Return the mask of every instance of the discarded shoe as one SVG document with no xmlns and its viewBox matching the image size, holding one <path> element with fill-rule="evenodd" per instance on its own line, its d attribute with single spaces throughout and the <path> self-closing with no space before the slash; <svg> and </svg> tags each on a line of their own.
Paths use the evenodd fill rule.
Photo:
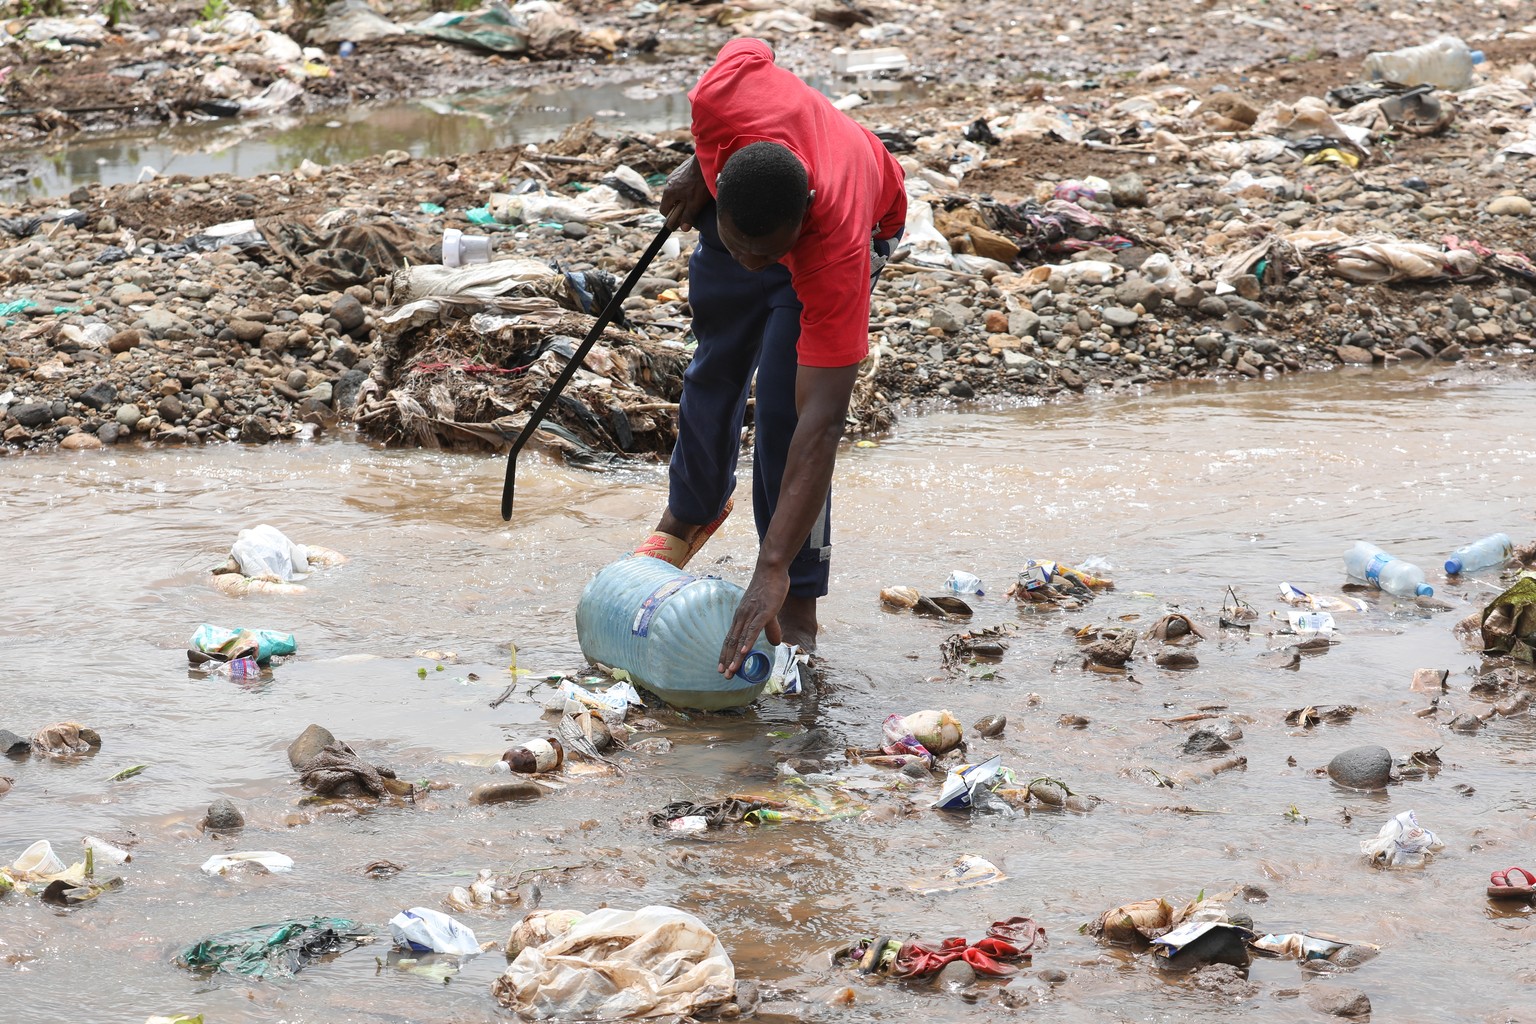
<svg viewBox="0 0 1536 1024">
<path fill-rule="evenodd" d="M 1487 890 L 1488 897 L 1494 899 L 1524 899 L 1529 900 L 1536 896 L 1536 875 L 1521 867 L 1514 866 L 1492 872 L 1490 879 L 1490 884 Z M 1511 876 L 1523 876 L 1525 884 L 1517 884 Z"/>
<path fill-rule="evenodd" d="M 671 534 L 660 531 L 654 532 L 634 549 L 634 553 L 660 559 L 680 569 L 685 567 L 714 533 L 718 530 L 734 508 L 734 499 L 728 499 L 720 514 L 711 522 L 701 528 L 691 543 Z"/>
</svg>

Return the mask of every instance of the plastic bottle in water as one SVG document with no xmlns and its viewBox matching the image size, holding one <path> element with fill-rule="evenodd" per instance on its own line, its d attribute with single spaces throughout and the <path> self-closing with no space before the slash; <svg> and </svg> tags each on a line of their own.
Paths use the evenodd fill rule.
<svg viewBox="0 0 1536 1024">
<path fill-rule="evenodd" d="M 718 578 L 695 576 L 658 559 L 644 556 L 627 556 L 601 569 L 583 590 L 576 613 L 578 639 L 585 658 L 627 671 L 636 682 L 672 705 L 709 711 L 749 704 L 760 695 L 773 667 L 773 648 L 761 634 L 733 678 L 727 679 L 717 671 L 722 646 L 743 593 L 741 586 Z"/>
<path fill-rule="evenodd" d="M 1409 86 L 1427 84 L 1450 90 L 1466 89 L 1472 82 L 1472 68 L 1484 59 L 1482 52 L 1472 50 L 1459 38 L 1447 35 L 1439 37 L 1429 43 L 1393 51 L 1372 52 L 1365 58 L 1364 69 L 1372 78 Z"/>
<path fill-rule="evenodd" d="M 1513 556 L 1513 545 L 1510 537 L 1503 533 L 1496 533 L 1454 550 L 1443 565 L 1448 576 L 1495 566 L 1501 566 Z"/>
<path fill-rule="evenodd" d="M 1380 589 L 1399 597 L 1431 596 L 1433 589 L 1426 584 L 1424 572 L 1415 565 L 1393 557 L 1372 544 L 1360 540 L 1345 555 L 1345 567 L 1350 576 L 1374 585 Z"/>
</svg>

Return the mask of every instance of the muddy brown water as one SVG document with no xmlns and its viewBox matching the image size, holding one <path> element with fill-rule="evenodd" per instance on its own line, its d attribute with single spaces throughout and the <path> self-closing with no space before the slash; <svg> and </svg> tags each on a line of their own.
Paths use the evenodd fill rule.
<svg viewBox="0 0 1536 1024">
<path fill-rule="evenodd" d="M 1134 396 L 910 418 L 876 447 L 845 449 L 839 465 L 835 589 L 824 610 L 827 690 L 818 697 L 765 699 L 741 715 L 658 715 L 673 751 L 623 758 L 623 777 L 577 776 L 544 800 L 482 809 L 465 800 L 507 742 L 540 734 L 540 677 L 582 668 L 571 616 L 584 581 L 643 534 L 665 494 L 660 468 L 596 475 L 532 457 L 522 469 L 515 521 L 499 521 L 500 458 L 378 449 L 344 439 L 254 448 L 114 450 L 0 460 L 7 593 L 0 605 L 0 724 L 22 733 L 66 717 L 97 727 L 105 746 L 92 758 L 0 764 L 18 783 L 0 802 L 0 853 L 7 861 L 40 837 L 71 854 L 84 833 L 134 843 L 124 889 L 65 911 L 13 893 L 0 900 L 0 998 L 14 1021 L 140 1021 L 153 1012 L 205 1012 L 209 1021 L 487 1021 L 501 1016 L 488 991 L 505 958 L 492 950 L 446 982 L 387 963 L 387 938 L 275 983 L 195 976 L 170 964 L 176 948 L 223 929 L 307 914 L 339 914 L 378 930 L 402 907 L 433 906 L 483 868 L 539 873 L 543 907 L 680 905 L 718 930 L 741 976 L 782 994 L 768 1008 L 821 1021 L 1006 1020 L 992 984 L 975 1004 L 929 989 L 860 979 L 831 966 L 828 953 L 853 934 L 981 935 L 991 920 L 1026 912 L 1046 926 L 1051 943 L 1033 965 L 1069 974 L 1056 989 L 1035 981 L 1030 1015 L 1054 1021 L 1286 1021 L 1312 1014 L 1291 997 L 1307 978 L 1291 961 L 1255 962 L 1249 992 L 1159 973 L 1146 956 L 1101 948 L 1077 929 L 1109 906 L 1154 895 L 1183 899 L 1244 882 L 1264 887 L 1268 902 L 1247 906 L 1262 930 L 1314 930 L 1383 946 L 1382 955 L 1343 980 L 1368 992 L 1381 1020 L 1480 1020 L 1529 999 L 1529 917 L 1494 911 L 1482 896 L 1489 870 L 1536 860 L 1531 779 L 1536 727 L 1527 715 L 1467 737 L 1412 715 L 1425 701 L 1407 688 L 1415 667 L 1448 667 L 1457 708 L 1478 659 L 1459 650 L 1450 626 L 1495 590 L 1486 576 L 1437 589 L 1457 610 L 1431 615 L 1386 599 L 1341 622 L 1340 643 L 1291 672 L 1262 665 L 1279 580 L 1336 593 L 1343 549 L 1363 536 L 1430 567 L 1458 543 L 1498 528 L 1528 539 L 1536 445 L 1524 424 L 1536 387 L 1461 369 L 1453 376 L 1343 372 L 1261 384 L 1175 388 Z M 654 832 L 646 814 L 670 801 L 773 786 L 776 736 L 819 725 L 852 745 L 873 745 L 886 714 L 949 707 L 968 725 L 991 711 L 1010 716 L 1004 737 L 974 742 L 976 756 L 1000 753 L 1024 779 L 1048 774 L 1107 801 L 1091 814 L 1032 813 L 970 819 L 924 809 L 934 787 L 920 785 L 905 816 L 888 773 L 851 770 L 880 812 L 858 820 L 730 828 L 698 840 Z M 1169 673 L 1138 657 L 1129 676 L 1086 673 L 1064 628 L 1090 622 L 1147 626 L 1172 605 L 1211 621 L 1229 584 L 1265 616 L 1253 631 L 1201 643 L 1198 670 Z M 350 815 L 305 806 L 283 748 L 310 721 L 325 724 L 370 760 L 457 785 L 418 803 Z M 238 529 L 261 522 L 350 553 L 351 564 L 316 575 L 304 596 L 227 599 L 203 581 Z M 1013 647 L 992 671 L 944 673 L 937 648 L 950 627 L 880 609 L 877 588 L 905 582 L 936 592 L 952 567 L 974 570 L 988 585 L 974 624 L 1017 624 Z M 293 630 L 301 654 L 250 685 L 188 674 L 183 645 L 200 621 Z M 1247 769 L 1170 792 L 1121 774 L 1193 766 L 1177 752 L 1184 730 L 1151 721 L 1222 703 L 1242 723 Z M 1029 556 L 1108 560 L 1120 587 L 1079 613 L 1021 615 L 1000 593 Z M 1313 773 L 1339 750 L 1365 742 L 1403 753 L 1440 746 L 1446 770 L 1375 795 L 1345 793 Z M 1449 844 L 1425 871 L 1373 871 L 1357 849 L 1389 816 L 1410 807 Z M 963 895 L 919 896 L 908 887 L 969 853 L 992 859 L 1009 879 Z M 225 880 L 197 870 L 214 852 L 273 848 L 297 861 L 292 874 Z M 745 507 L 705 551 L 716 571 L 743 580 L 754 553 Z M 239 840 L 208 839 L 195 828 L 209 800 L 229 795 L 250 821 Z M 1301 731 L 1283 724 L 1288 709 L 1338 702 L 1362 706 L 1353 723 Z M 503 941 L 521 909 L 458 914 L 482 940 Z M 511 641 L 527 685 L 496 711 L 487 704 L 507 684 Z M 391 880 L 365 878 L 362 867 L 382 857 L 407 866 Z M 458 652 L 444 671 L 411 653 L 422 647 Z M 142 762 L 142 776 L 109 784 L 108 775 Z M 1065 713 L 1090 719 L 1084 730 L 1057 726 Z"/>
</svg>

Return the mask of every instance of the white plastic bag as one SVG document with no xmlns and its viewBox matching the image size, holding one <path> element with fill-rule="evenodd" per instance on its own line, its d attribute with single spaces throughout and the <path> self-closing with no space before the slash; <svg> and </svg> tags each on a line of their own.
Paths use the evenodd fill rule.
<svg viewBox="0 0 1536 1024">
<path fill-rule="evenodd" d="M 1409 810 L 1397 815 L 1384 824 L 1375 840 L 1361 841 L 1361 850 L 1374 863 L 1390 867 L 1416 867 L 1424 864 L 1428 854 L 1443 849 L 1444 844 L 1435 833 L 1420 826 L 1413 811 Z"/>
<path fill-rule="evenodd" d="M 310 570 L 304 547 L 296 544 L 273 526 L 262 524 L 254 528 L 240 531 L 231 550 L 231 555 L 239 565 L 242 574 L 249 577 L 274 577 L 283 583 L 307 574 Z"/>
<path fill-rule="evenodd" d="M 500 1003 L 528 1019 L 573 1018 L 583 1020 L 688 1015 L 733 999 L 735 988 L 734 966 L 715 934 L 693 915 L 670 907 L 650 906 L 634 911 L 604 908 L 574 923 L 566 933 L 537 946 L 524 947 L 491 990 Z"/>
<path fill-rule="evenodd" d="M 295 862 L 289 857 L 276 851 L 245 851 L 215 855 L 201 865 L 201 871 L 211 876 L 227 875 L 246 865 L 255 865 L 271 873 L 280 873 L 292 871 Z"/>
<path fill-rule="evenodd" d="M 479 944 L 472 930 L 445 914 L 428 908 L 416 907 L 396 915 L 389 923 L 391 936 L 398 947 L 418 952 L 431 952 L 461 955 L 472 955 L 480 952 Z"/>
<path fill-rule="evenodd" d="M 901 246 L 910 249 L 908 260 L 925 266 L 946 267 L 951 266 L 953 253 L 950 244 L 934 225 L 932 207 L 927 201 L 909 196 L 908 210 Z"/>
</svg>

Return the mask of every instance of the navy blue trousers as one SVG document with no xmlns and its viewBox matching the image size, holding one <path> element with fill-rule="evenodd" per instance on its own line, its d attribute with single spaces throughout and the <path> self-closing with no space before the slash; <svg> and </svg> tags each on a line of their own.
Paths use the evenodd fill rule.
<svg viewBox="0 0 1536 1024">
<path fill-rule="evenodd" d="M 689 293 L 697 349 L 684 377 L 678 436 L 671 458 L 669 508 L 678 519 L 694 525 L 714 521 L 735 489 L 741 430 L 753 376 L 756 371 L 755 446 L 753 465 L 753 510 L 760 542 L 772 521 L 797 420 L 795 395 L 801 307 L 787 269 L 778 263 L 756 273 L 739 266 L 719 240 L 714 208 L 712 203 L 697 218 L 700 240 L 690 258 Z M 831 497 L 789 569 L 791 595 L 818 598 L 828 593 Z"/>
</svg>

